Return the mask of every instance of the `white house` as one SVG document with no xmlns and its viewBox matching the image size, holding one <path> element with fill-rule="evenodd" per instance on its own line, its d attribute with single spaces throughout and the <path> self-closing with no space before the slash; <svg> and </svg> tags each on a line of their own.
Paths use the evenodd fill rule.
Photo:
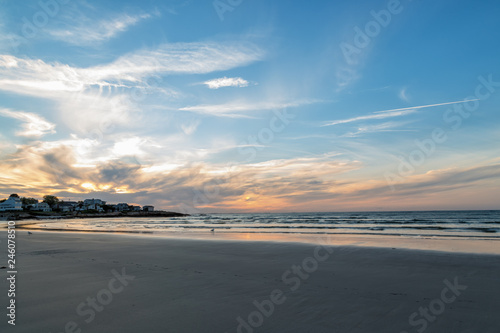
<svg viewBox="0 0 500 333">
<path fill-rule="evenodd" d="M 106 202 L 100 199 L 96 199 L 92 198 L 93 199 L 85 199 L 83 203 L 83 206 L 84 207 L 75 209 L 76 210 L 84 211 L 85 210 L 95 210 L 99 212 L 103 212 L 104 210 L 103 206 L 107 203 Z"/>
<path fill-rule="evenodd" d="M 95 210 L 99 212 L 103 212 L 104 210 L 104 209 L 101 205 L 97 204 L 89 204 L 91 205 L 83 206 L 85 207 L 81 210 Z"/>
<path fill-rule="evenodd" d="M 41 202 L 39 203 L 33 204 L 31 210 L 36 211 L 49 212 L 52 210 L 50 206 L 45 202 Z"/>
<path fill-rule="evenodd" d="M 85 206 L 96 205 L 105 205 L 106 203 L 107 202 L 100 200 L 102 199 L 97 199 L 91 198 L 93 199 L 85 199 L 83 203 Z"/>
<path fill-rule="evenodd" d="M 147 211 L 150 212 L 154 211 L 154 206 L 148 205 L 147 205 L 143 207 L 143 211 Z"/>
<path fill-rule="evenodd" d="M 0 204 L 0 211 L 22 211 L 22 203 L 19 197 L 10 196 L 5 202 L 1 203 Z"/>
</svg>

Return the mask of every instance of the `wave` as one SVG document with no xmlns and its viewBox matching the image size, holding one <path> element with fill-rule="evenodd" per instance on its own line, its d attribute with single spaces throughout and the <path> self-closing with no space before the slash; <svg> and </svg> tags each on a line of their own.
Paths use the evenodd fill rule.
<svg viewBox="0 0 500 333">
<path fill-rule="evenodd" d="M 461 211 L 450 212 L 394 212 L 316 213 L 258 214 L 215 214 L 203 216 L 197 215 L 185 217 L 161 218 L 150 218 L 144 219 L 136 218 L 81 220 L 63 220 L 59 223 L 53 222 L 44 229 L 55 228 L 75 231 L 80 229 L 104 231 L 125 230 L 148 230 L 161 231 L 182 230 L 206 232 L 212 229 L 228 232 L 300 233 L 357 234 L 392 235 L 432 237 L 431 235 L 453 237 L 481 237 L 500 238 L 500 211 L 477 212 Z"/>
</svg>

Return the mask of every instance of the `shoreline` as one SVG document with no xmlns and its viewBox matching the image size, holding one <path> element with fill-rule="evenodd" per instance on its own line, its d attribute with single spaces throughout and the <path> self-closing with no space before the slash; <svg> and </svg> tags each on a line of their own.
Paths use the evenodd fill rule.
<svg viewBox="0 0 500 333">
<path fill-rule="evenodd" d="M 62 215 L 50 214 L 33 214 L 32 212 L 12 213 L 5 213 L 0 217 L 2 218 L 0 221 L 5 221 L 12 220 L 16 221 L 31 220 L 47 220 L 70 219 L 76 219 L 80 218 L 84 219 L 101 218 L 114 218 L 135 217 L 139 218 L 144 217 L 179 217 L 190 216 L 189 214 L 185 214 L 176 212 L 164 211 L 153 211 L 151 212 L 120 212 L 106 213 L 84 214 L 79 213 L 77 214 Z"/>
</svg>

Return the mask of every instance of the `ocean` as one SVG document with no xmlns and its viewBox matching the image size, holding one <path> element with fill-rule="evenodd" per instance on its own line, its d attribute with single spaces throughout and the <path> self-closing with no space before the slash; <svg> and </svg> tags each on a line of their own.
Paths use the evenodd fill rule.
<svg viewBox="0 0 500 333">
<path fill-rule="evenodd" d="M 457 237 L 491 239 L 500 239 L 500 211 L 496 210 L 488 211 L 416 211 L 394 212 L 349 212 L 327 213 L 263 213 L 233 214 L 201 214 L 183 217 L 163 218 L 135 218 L 131 217 L 117 218 L 68 219 L 49 221 L 45 220 L 37 223 L 36 228 L 83 231 L 99 231 L 108 232 L 115 231 L 159 234 L 177 232 L 187 233 L 191 232 L 204 233 L 214 232 L 219 233 L 265 233 L 288 234 L 343 234 L 441 237 Z"/>
</svg>

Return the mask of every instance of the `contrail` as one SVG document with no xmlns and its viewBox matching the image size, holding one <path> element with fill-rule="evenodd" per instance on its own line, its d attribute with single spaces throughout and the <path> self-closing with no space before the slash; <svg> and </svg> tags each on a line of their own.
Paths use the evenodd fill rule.
<svg viewBox="0 0 500 333">
<path fill-rule="evenodd" d="M 446 105 L 462 103 L 473 101 L 477 101 L 479 99 L 473 99 L 469 100 L 466 100 L 451 102 L 419 106 L 408 107 L 406 108 L 393 109 L 381 111 L 377 111 L 370 115 L 362 116 L 341 120 L 337 120 L 328 122 L 320 126 L 321 127 L 353 122 L 361 120 L 372 119 L 380 119 L 392 117 L 401 116 L 416 112 L 419 109 L 432 107 Z"/>
<path fill-rule="evenodd" d="M 479 99 L 473 99 L 469 100 L 464 100 L 452 102 L 450 102 L 435 104 L 421 106 L 417 106 L 405 108 L 395 109 L 380 111 L 373 112 L 376 113 L 383 113 L 387 112 L 398 111 L 414 109 L 418 109 L 431 107 L 445 105 L 456 104 L 468 102 L 472 101 L 476 101 Z"/>
</svg>

